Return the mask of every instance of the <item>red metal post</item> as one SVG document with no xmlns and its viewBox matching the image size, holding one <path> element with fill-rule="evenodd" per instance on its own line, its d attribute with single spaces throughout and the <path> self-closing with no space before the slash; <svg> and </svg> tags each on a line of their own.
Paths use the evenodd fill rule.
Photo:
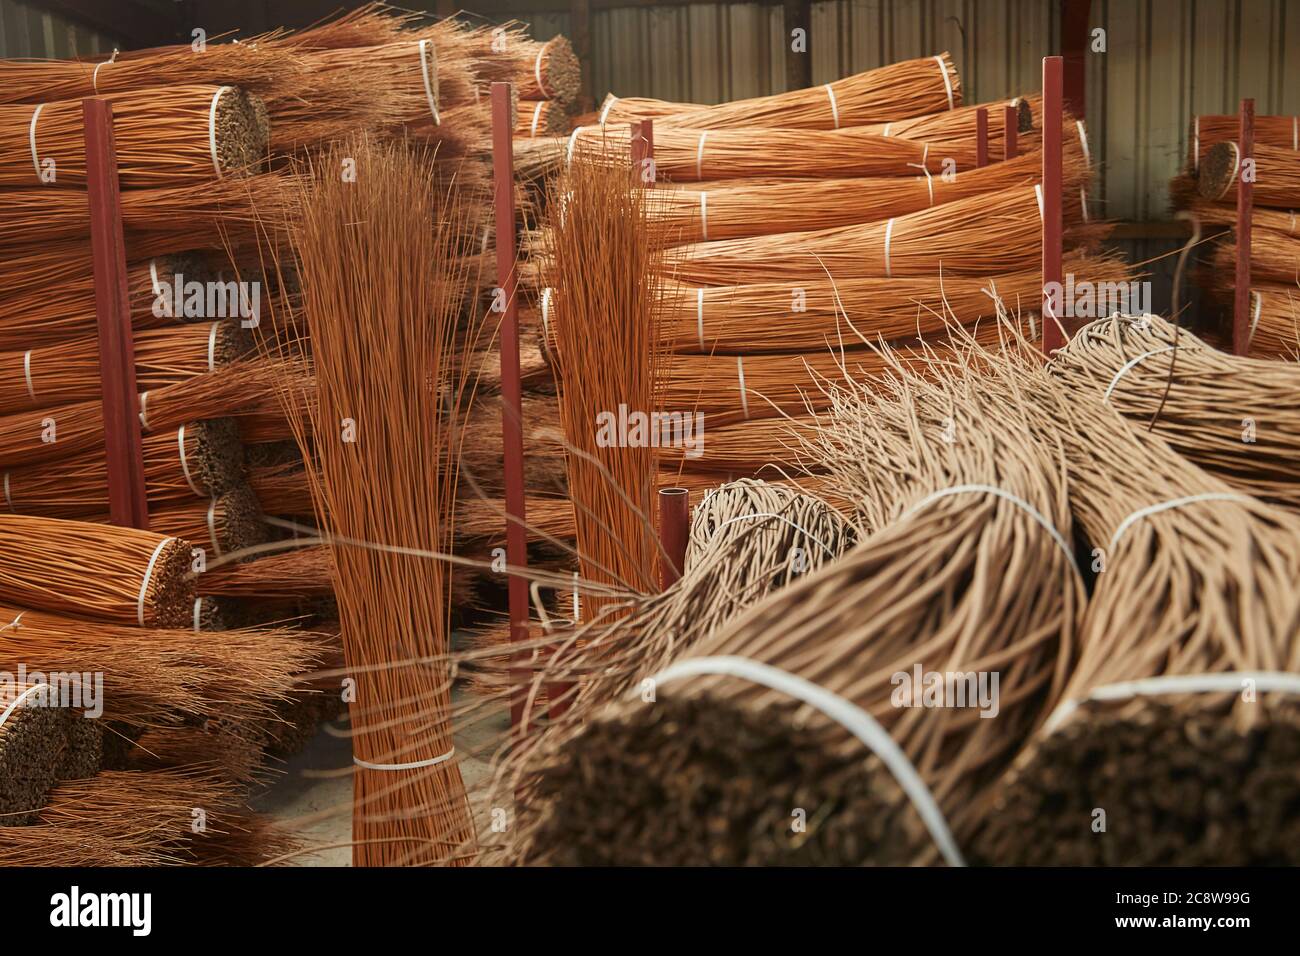
<svg viewBox="0 0 1300 956">
<path fill-rule="evenodd" d="M 130 309 L 129 305 L 112 108 L 107 100 L 85 99 L 83 105 L 87 184 L 100 366 L 104 431 L 107 460 L 110 521 L 115 525 L 145 529 L 149 527 Z"/>
<path fill-rule="evenodd" d="M 1076 119 L 1086 120 L 1086 58 L 1091 38 L 1089 23 L 1091 0 L 1061 0 L 1060 21 L 1060 47 L 1064 61 L 1064 82 L 1063 93 L 1065 105 Z"/>
<path fill-rule="evenodd" d="M 1053 313 L 1051 299 L 1054 290 L 1058 301 L 1062 299 L 1062 201 L 1063 60 L 1060 56 L 1043 58 L 1043 103 L 1042 216 L 1043 352 L 1048 355 L 1065 344 L 1065 336 L 1060 325 L 1064 318 Z"/>
<path fill-rule="evenodd" d="M 1004 160 L 1014 159 L 1018 154 L 1018 111 L 1015 106 L 1007 105 L 1004 109 Z"/>
<path fill-rule="evenodd" d="M 1241 100 L 1238 145 L 1239 153 L 1236 222 L 1236 250 L 1232 344 L 1234 354 L 1243 355 L 1248 354 L 1251 335 L 1250 308 L 1251 259 L 1252 237 L 1253 171 L 1247 172 L 1253 165 L 1255 104 L 1251 97 Z"/>
<path fill-rule="evenodd" d="M 663 552 L 660 557 L 660 584 L 665 590 L 680 578 L 684 570 L 686 553 L 689 536 L 689 489 L 670 486 L 659 490 L 659 531 Z"/>
<path fill-rule="evenodd" d="M 646 168 L 647 161 L 653 162 L 654 151 L 653 144 L 653 120 L 648 119 L 632 123 L 630 147 L 632 163 L 636 174 L 641 184 L 647 188 L 653 188 L 657 178 L 654 172 L 654 165 L 648 166 L 651 174 L 648 179 L 643 178 L 643 173 Z"/>
<path fill-rule="evenodd" d="M 515 236 L 516 219 L 513 168 L 513 129 L 511 119 L 511 85 L 506 82 L 494 82 L 491 87 L 496 258 L 499 293 L 504 303 L 500 326 L 500 350 L 504 475 L 506 513 L 507 561 L 514 568 L 524 568 L 527 563 L 519 338 L 517 299 L 517 258 Z M 508 577 L 508 600 L 510 639 L 514 644 L 528 640 L 529 602 L 527 580 L 518 573 Z M 520 727 L 524 719 L 525 689 L 532 675 L 531 668 L 514 672 L 516 693 L 511 703 L 512 727 Z"/>
<path fill-rule="evenodd" d="M 977 110 L 976 119 L 976 167 L 985 167 L 989 164 L 988 145 L 988 112 L 985 107 L 981 107 Z"/>
</svg>

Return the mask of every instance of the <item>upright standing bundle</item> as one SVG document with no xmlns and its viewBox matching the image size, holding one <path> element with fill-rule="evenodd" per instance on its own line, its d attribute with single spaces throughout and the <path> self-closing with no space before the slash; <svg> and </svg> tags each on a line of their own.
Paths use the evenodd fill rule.
<svg viewBox="0 0 1300 956">
<path fill-rule="evenodd" d="M 357 865 L 445 862 L 449 848 L 472 840 L 471 818 L 452 742 L 447 666 L 430 661 L 448 650 L 447 574 L 442 564 L 417 552 L 447 552 L 456 487 L 453 446 L 460 383 L 452 375 L 456 323 L 466 280 L 453 254 L 463 226 L 464 207 L 456 190 L 441 194 L 429 179 L 429 155 L 398 144 L 378 144 L 364 140 L 337 147 L 319 159 L 291 231 L 315 370 L 314 401 L 307 400 L 303 378 L 286 378 L 285 406 L 304 456 L 318 519 L 330 538 L 345 655 L 357 689 L 352 711 L 355 762 L 354 861 Z M 339 174 L 346 160 L 355 163 L 355 183 Z"/>
</svg>

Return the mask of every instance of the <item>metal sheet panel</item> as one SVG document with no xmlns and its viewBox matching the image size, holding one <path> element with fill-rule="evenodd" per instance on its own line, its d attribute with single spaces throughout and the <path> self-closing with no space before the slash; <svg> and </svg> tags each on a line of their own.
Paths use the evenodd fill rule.
<svg viewBox="0 0 1300 956">
<path fill-rule="evenodd" d="M 21 3 L 16 0 L 0 0 L 0 58 L 70 58 L 89 56 L 110 51 L 115 44 L 112 40 L 30 4 Z"/>
</svg>

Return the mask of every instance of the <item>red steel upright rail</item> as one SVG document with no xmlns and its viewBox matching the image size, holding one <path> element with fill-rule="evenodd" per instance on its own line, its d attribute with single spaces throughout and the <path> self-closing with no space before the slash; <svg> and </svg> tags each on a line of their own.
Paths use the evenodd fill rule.
<svg viewBox="0 0 1300 956">
<path fill-rule="evenodd" d="M 498 284 L 504 305 L 500 326 L 500 353 L 505 501 L 507 520 L 507 563 L 516 570 L 527 566 L 527 537 L 525 519 L 524 471 L 517 289 L 516 215 L 514 190 L 511 85 L 506 82 L 493 82 L 491 90 L 496 258 Z M 529 592 L 527 579 L 516 572 L 508 576 L 509 631 L 511 643 L 519 644 L 529 639 Z M 515 672 L 511 711 L 512 728 L 523 727 L 527 685 L 532 679 L 531 668 Z"/>
<path fill-rule="evenodd" d="M 112 109 L 107 100 L 87 99 L 82 102 L 87 168 L 87 183 L 101 381 L 104 433 L 107 462 L 110 521 L 119 526 L 149 529 L 149 521 L 133 343 Z"/>
<path fill-rule="evenodd" d="M 1043 108 L 1042 211 L 1042 242 L 1043 324 L 1042 350 L 1048 356 L 1066 343 L 1062 317 L 1053 314 L 1049 289 L 1062 290 L 1062 240 L 1063 236 L 1062 189 L 1063 61 L 1059 55 L 1043 58 Z"/>
<path fill-rule="evenodd" d="M 976 167 L 981 168 L 987 166 L 989 162 L 989 154 L 988 123 L 989 117 L 987 108 L 981 107 L 977 109 L 976 120 Z"/>
<path fill-rule="evenodd" d="M 1004 109 L 1004 151 L 1003 156 L 1004 160 L 1014 159 L 1018 153 L 1018 111 L 1015 106 L 1007 105 Z"/>
<path fill-rule="evenodd" d="M 1250 299 L 1253 204 L 1253 174 L 1247 174 L 1248 161 L 1253 159 L 1255 104 L 1251 97 L 1241 100 L 1239 121 L 1236 226 L 1236 254 L 1234 288 L 1234 304 L 1232 320 L 1232 347 L 1234 355 L 1248 354 L 1251 335 Z"/>
</svg>

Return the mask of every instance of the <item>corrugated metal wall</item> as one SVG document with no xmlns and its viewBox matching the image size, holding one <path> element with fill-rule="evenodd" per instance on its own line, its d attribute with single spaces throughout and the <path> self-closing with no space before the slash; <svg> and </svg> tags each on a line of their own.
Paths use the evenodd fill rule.
<svg viewBox="0 0 1300 956">
<path fill-rule="evenodd" d="M 14 0 L 0 0 L 0 57 L 13 58 L 74 58 L 112 52 L 114 41 L 71 22 L 60 16 Z"/>
</svg>

